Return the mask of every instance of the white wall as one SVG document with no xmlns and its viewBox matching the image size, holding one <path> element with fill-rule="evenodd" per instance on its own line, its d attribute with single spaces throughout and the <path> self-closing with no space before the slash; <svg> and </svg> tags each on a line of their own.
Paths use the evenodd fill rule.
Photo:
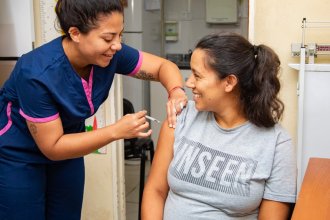
<svg viewBox="0 0 330 220">
<path fill-rule="evenodd" d="M 248 0 L 238 0 L 238 15 L 239 19 L 237 24 L 210 24 L 206 23 L 206 5 L 205 0 L 165 0 L 165 13 L 164 11 L 165 20 L 171 20 L 178 21 L 179 29 L 179 40 L 175 42 L 166 42 L 166 48 L 165 46 L 166 53 L 187 53 L 189 49 L 193 48 L 199 39 L 209 33 L 220 31 L 228 31 L 235 32 L 247 37 L 248 31 Z"/>
<path fill-rule="evenodd" d="M 142 18 L 143 28 L 143 34 L 142 45 L 143 51 L 151 53 L 157 55 L 161 56 L 161 11 L 159 10 L 145 10 L 144 9 Z"/>
<path fill-rule="evenodd" d="M 299 63 L 299 58 L 295 57 L 291 57 L 291 43 L 296 42 L 301 42 L 301 30 L 302 20 L 305 16 L 309 21 L 330 21 L 329 8 L 329 0 L 317 0 L 313 1 L 301 0 L 293 0 L 289 1 L 283 0 L 270 0 L 266 1 L 255 1 L 254 38 L 255 43 L 258 44 L 264 43 L 272 47 L 278 54 L 281 61 L 281 80 L 282 86 L 281 93 L 281 97 L 285 105 L 285 113 L 282 122 L 296 141 L 297 107 L 297 101 L 296 88 L 298 76 L 297 72 L 288 66 L 289 63 Z M 329 39 L 330 29 L 313 29 L 307 32 L 307 41 L 313 41 L 319 43 L 325 42 L 329 43 Z M 329 56 L 327 57 L 318 57 L 315 62 L 329 62 Z"/>
<path fill-rule="evenodd" d="M 258 44 L 264 43 L 272 47 L 277 53 L 281 61 L 281 79 L 282 87 L 280 97 L 284 101 L 285 107 L 284 117 L 281 124 L 287 129 L 294 139 L 297 146 L 297 134 L 298 102 L 296 93 L 298 77 L 298 71 L 293 69 L 288 66 L 289 63 L 299 63 L 299 57 L 291 57 L 291 43 L 302 43 L 302 19 L 305 18 L 310 22 L 317 21 L 330 22 L 329 9 L 329 0 L 317 0 L 313 1 L 301 0 L 290 0 L 292 1 L 281 0 L 255 1 L 255 15 L 253 24 L 254 28 L 253 34 L 255 43 Z M 306 30 L 306 39 L 305 43 L 330 43 L 329 37 L 330 35 L 330 28 L 312 28 Z M 297 152 L 303 152 L 303 155 L 298 156 L 298 167 L 299 169 L 301 159 L 306 160 L 306 154 L 312 155 L 315 153 L 306 151 L 297 148 Z M 315 59 L 315 63 L 330 63 L 330 56 L 320 56 Z M 317 90 L 318 97 L 323 96 L 321 91 L 323 82 L 320 87 L 314 86 L 313 89 Z M 322 146 L 324 149 L 323 157 L 327 157 L 327 153 L 329 146 Z M 314 120 L 318 117 L 307 118 L 307 121 Z M 303 133 L 304 137 L 309 135 L 309 133 Z M 324 102 L 329 102 L 327 98 L 324 98 Z M 324 126 L 318 129 L 328 129 Z M 308 146 L 311 150 L 315 146 Z M 298 187 L 300 183 L 301 179 L 298 179 Z M 328 112 L 324 112 L 327 117 Z M 320 151 L 320 145 L 317 150 Z M 315 144 L 319 141 L 315 140 Z M 328 120 L 326 117 L 324 121 Z"/>
</svg>

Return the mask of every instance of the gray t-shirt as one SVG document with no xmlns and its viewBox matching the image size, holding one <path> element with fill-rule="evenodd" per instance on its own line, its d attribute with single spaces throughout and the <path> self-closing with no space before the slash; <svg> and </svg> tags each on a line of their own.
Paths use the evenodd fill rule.
<svg viewBox="0 0 330 220">
<path fill-rule="evenodd" d="M 257 219 L 260 204 L 263 198 L 270 200 L 294 203 L 296 196 L 296 160 L 295 151 L 288 133 L 278 124 L 271 128 L 260 128 L 249 122 L 232 129 L 223 129 L 217 123 L 212 112 L 200 112 L 195 109 L 195 102 L 189 101 L 186 107 L 178 118 L 175 132 L 174 155 L 168 170 L 168 181 L 170 188 L 164 211 L 164 220 L 197 220 Z"/>
</svg>

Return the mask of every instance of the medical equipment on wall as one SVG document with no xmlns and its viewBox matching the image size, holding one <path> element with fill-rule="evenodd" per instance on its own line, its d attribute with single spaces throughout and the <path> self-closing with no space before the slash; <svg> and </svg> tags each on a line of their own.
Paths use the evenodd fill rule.
<svg viewBox="0 0 330 220">
<path fill-rule="evenodd" d="M 291 55 L 294 56 L 300 56 L 303 54 L 305 58 L 308 58 L 308 62 L 309 64 L 313 64 L 315 60 L 313 59 L 320 55 L 330 55 L 330 43 L 325 43 L 319 44 L 314 42 L 312 43 L 305 43 L 306 35 L 306 29 L 313 28 L 330 28 L 330 22 L 320 21 L 322 22 L 307 22 L 307 18 L 303 18 L 302 23 L 302 42 L 300 43 L 292 43 L 291 46 Z"/>
<path fill-rule="evenodd" d="M 300 63 L 289 64 L 290 67 L 299 71 L 297 86 L 298 105 L 297 130 L 297 167 L 298 171 L 297 182 L 298 192 L 300 188 L 309 159 L 313 157 L 323 157 L 330 158 L 330 147 L 329 149 L 330 137 L 326 129 L 330 123 L 330 119 L 328 113 L 330 110 L 330 103 L 326 101 L 330 99 L 330 90 L 328 85 L 330 81 L 330 63 L 314 63 L 316 57 L 330 55 L 330 43 L 306 43 L 306 34 L 307 28 L 309 31 L 322 29 L 322 32 L 313 33 L 317 35 L 318 42 L 322 40 L 322 34 L 324 39 L 329 30 L 330 31 L 330 22 L 307 22 L 306 18 L 303 18 L 302 23 L 302 39 L 301 43 L 291 44 L 291 54 L 295 57 L 300 57 Z M 328 31 L 323 29 L 328 28 Z"/>
</svg>

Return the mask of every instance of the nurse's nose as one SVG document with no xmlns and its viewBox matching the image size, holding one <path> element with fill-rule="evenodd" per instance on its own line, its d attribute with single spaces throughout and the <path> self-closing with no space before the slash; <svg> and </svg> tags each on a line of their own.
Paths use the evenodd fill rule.
<svg viewBox="0 0 330 220">
<path fill-rule="evenodd" d="M 121 42 L 119 41 L 114 42 L 112 45 L 111 43 L 110 49 L 113 50 L 117 51 L 121 50 L 122 46 Z"/>
<path fill-rule="evenodd" d="M 117 51 L 121 50 L 122 46 L 121 41 L 121 35 L 117 35 L 110 46 L 110 49 L 113 50 Z"/>
</svg>

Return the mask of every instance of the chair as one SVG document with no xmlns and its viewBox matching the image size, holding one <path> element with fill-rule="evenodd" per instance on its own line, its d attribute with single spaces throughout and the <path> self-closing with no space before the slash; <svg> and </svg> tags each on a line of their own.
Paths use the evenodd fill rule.
<svg viewBox="0 0 330 220">
<path fill-rule="evenodd" d="M 141 219 L 140 214 L 141 216 L 141 205 L 144 186 L 145 176 L 145 164 L 147 157 L 147 151 L 150 151 L 150 162 L 152 162 L 154 154 L 154 146 L 153 141 L 149 138 L 133 138 L 129 139 L 124 139 L 124 150 L 125 160 L 135 159 L 136 158 L 140 158 L 141 165 L 140 166 L 140 176 L 139 197 L 139 203 L 138 218 L 139 220 Z M 123 99 L 123 115 L 124 115 L 136 112 L 134 110 L 133 104 L 128 100 L 126 99 Z"/>
</svg>

